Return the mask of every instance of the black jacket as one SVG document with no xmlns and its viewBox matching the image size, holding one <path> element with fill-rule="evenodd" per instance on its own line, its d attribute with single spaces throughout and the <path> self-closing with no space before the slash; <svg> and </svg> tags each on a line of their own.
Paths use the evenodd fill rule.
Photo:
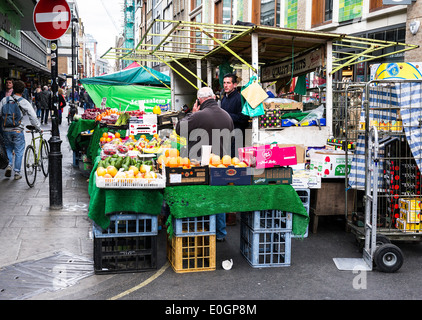
<svg viewBox="0 0 422 320">
<path fill-rule="evenodd" d="M 213 99 L 208 99 L 202 103 L 200 111 L 190 114 L 178 122 L 176 126 L 176 133 L 182 137 L 185 137 L 188 145 L 189 158 L 200 160 L 201 156 L 201 145 L 212 145 L 212 153 L 219 155 L 221 157 L 226 154 L 230 155 L 231 135 L 232 130 L 234 129 L 233 122 L 229 114 L 218 106 L 217 102 Z"/>
<path fill-rule="evenodd" d="M 243 130 L 248 127 L 249 123 L 249 117 L 243 114 L 242 111 L 241 95 L 236 89 L 227 95 L 224 93 L 221 103 L 221 108 L 229 113 L 233 121 L 234 128 L 239 128 Z"/>
</svg>

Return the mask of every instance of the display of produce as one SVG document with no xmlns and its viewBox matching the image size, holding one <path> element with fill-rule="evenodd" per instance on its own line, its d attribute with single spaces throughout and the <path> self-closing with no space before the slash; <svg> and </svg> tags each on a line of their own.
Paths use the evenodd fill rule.
<svg viewBox="0 0 422 320">
<path fill-rule="evenodd" d="M 246 167 L 248 166 L 245 162 L 238 160 L 240 159 L 236 157 L 232 157 L 228 155 L 224 155 L 221 159 L 218 155 L 212 154 L 211 153 L 209 163 L 209 167 L 211 167 L 226 168 L 230 166 L 239 167 Z"/>
</svg>

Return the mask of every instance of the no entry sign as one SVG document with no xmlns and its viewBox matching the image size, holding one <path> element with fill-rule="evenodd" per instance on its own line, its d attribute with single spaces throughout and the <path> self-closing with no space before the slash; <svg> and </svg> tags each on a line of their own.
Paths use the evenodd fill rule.
<svg viewBox="0 0 422 320">
<path fill-rule="evenodd" d="M 69 6 L 66 0 L 40 0 L 35 6 L 33 14 L 33 20 L 35 28 L 42 37 L 48 40 L 55 40 L 61 37 L 66 32 L 69 27 L 71 20 L 71 14 Z"/>
</svg>

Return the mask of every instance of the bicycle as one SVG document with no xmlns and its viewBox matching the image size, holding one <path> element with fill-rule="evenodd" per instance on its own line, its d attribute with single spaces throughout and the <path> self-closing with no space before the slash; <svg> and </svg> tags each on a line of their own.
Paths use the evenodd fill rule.
<svg viewBox="0 0 422 320">
<path fill-rule="evenodd" d="M 42 171 L 45 177 L 47 177 L 49 172 L 49 147 L 47 141 L 43 137 L 43 132 L 40 132 L 38 137 L 35 137 L 36 128 L 31 125 L 27 125 L 26 128 L 29 129 L 25 132 L 31 133 L 32 137 L 30 144 L 26 146 L 24 156 L 24 169 L 26 181 L 29 187 L 33 187 L 35 183 L 38 170 Z M 36 140 L 39 140 L 38 149 L 37 148 Z"/>
</svg>

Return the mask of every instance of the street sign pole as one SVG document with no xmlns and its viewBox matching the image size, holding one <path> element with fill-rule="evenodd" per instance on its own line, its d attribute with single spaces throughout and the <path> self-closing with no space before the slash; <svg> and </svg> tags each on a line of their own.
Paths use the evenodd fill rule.
<svg viewBox="0 0 422 320">
<path fill-rule="evenodd" d="M 63 207 L 62 192 L 62 163 L 61 142 L 59 128 L 59 121 L 58 72 L 58 43 L 57 39 L 64 35 L 69 27 L 71 18 L 71 10 L 66 0 L 39 0 L 34 8 L 33 17 L 34 27 L 43 38 L 51 41 L 51 79 L 52 97 L 50 105 L 52 112 L 52 134 L 49 143 L 50 147 L 49 160 L 49 174 L 50 196 L 50 209 L 60 209 Z"/>
<path fill-rule="evenodd" d="M 50 209 L 60 209 L 63 207 L 62 192 L 62 163 L 61 142 L 59 128 L 59 119 L 58 110 L 59 106 L 58 91 L 58 51 L 57 40 L 53 40 L 51 43 L 51 87 L 53 95 L 52 96 L 52 104 L 51 104 L 53 112 L 52 119 L 52 134 L 49 143 L 50 147 L 49 160 L 49 173 L 50 195 Z"/>
</svg>

